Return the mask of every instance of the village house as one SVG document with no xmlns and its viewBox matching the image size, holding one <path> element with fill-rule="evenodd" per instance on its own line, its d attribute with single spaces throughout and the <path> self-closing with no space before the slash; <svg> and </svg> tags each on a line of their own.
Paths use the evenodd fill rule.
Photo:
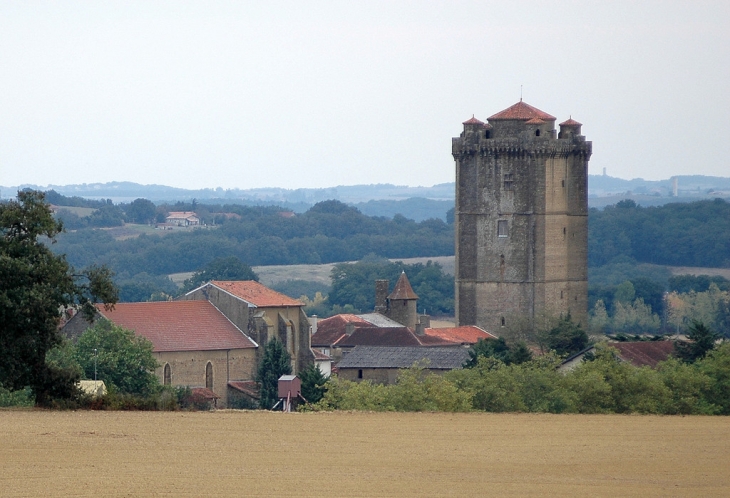
<svg viewBox="0 0 730 498">
<path fill-rule="evenodd" d="M 469 347 L 481 339 L 497 339 L 495 336 L 476 326 L 432 328 L 429 315 L 417 315 L 417 295 L 413 291 L 405 273 L 402 273 L 393 291 L 388 294 L 388 280 L 376 280 L 376 312 L 358 315 L 352 314 L 342 314 L 321 320 L 313 319 L 311 345 L 331 357 L 335 363 L 357 346 L 404 347 Z"/>
<path fill-rule="evenodd" d="M 195 212 L 189 212 L 185 211 L 183 212 L 170 212 L 166 218 L 166 224 L 174 226 L 184 227 L 195 226 L 200 225 L 200 220 Z"/>
</svg>

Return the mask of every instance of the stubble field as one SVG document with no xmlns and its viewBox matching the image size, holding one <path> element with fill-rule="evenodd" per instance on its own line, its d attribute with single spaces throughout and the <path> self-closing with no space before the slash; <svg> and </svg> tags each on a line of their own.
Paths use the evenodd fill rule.
<svg viewBox="0 0 730 498">
<path fill-rule="evenodd" d="M 512 496 L 730 496 L 730 419 L 721 417 L 594 416 L 509 414 L 299 413 L 292 414 L 226 411 L 203 413 L 80 412 L 0 411 L 0 496 Z"/>
</svg>

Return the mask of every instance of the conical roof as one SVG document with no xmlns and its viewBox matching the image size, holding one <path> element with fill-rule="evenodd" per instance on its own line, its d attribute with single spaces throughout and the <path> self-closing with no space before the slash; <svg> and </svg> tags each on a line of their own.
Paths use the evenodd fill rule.
<svg viewBox="0 0 730 498">
<path fill-rule="evenodd" d="M 413 290 L 404 271 L 402 273 L 398 280 L 392 293 L 388 297 L 388 299 L 393 300 L 413 300 L 418 299 L 418 297 Z"/>
<path fill-rule="evenodd" d="M 582 123 L 578 122 L 571 117 L 567 120 L 561 123 L 560 122 L 560 126 L 582 126 Z"/>
<path fill-rule="evenodd" d="M 482 125 L 485 124 L 481 121 L 475 118 L 474 115 L 470 118 L 470 119 L 462 123 L 464 125 Z"/>
<path fill-rule="evenodd" d="M 520 100 L 519 102 L 508 108 L 488 118 L 490 120 L 518 120 L 527 121 L 531 119 L 536 118 L 546 121 L 551 121 L 556 119 L 556 118 Z"/>
</svg>

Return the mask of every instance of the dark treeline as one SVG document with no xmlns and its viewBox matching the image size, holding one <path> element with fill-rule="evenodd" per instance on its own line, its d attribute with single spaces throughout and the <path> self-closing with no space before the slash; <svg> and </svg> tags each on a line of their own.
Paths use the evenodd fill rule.
<svg viewBox="0 0 730 498">
<path fill-rule="evenodd" d="M 670 204 L 659 207 L 641 207 L 631 200 L 625 200 L 601 210 L 591 209 L 589 213 L 589 266 L 602 266 L 621 256 L 627 256 L 639 262 L 663 265 L 709 267 L 730 267 L 730 204 L 721 199 L 710 201 Z"/>
</svg>

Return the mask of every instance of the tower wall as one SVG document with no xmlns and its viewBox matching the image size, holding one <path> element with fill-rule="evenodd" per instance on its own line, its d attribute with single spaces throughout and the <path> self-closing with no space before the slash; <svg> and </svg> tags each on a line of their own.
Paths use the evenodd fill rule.
<svg viewBox="0 0 730 498">
<path fill-rule="evenodd" d="M 592 145 L 581 136 L 566 133 L 567 138 L 556 139 L 554 120 L 525 122 L 529 119 L 489 119 L 489 134 L 473 124 L 465 125 L 465 132 L 451 143 L 456 165 L 455 247 L 456 255 L 456 318 L 459 325 L 476 325 L 495 332 L 517 317 L 532 319 L 543 309 L 552 314 L 568 313 L 585 325 L 587 308 L 587 167 Z"/>
</svg>

